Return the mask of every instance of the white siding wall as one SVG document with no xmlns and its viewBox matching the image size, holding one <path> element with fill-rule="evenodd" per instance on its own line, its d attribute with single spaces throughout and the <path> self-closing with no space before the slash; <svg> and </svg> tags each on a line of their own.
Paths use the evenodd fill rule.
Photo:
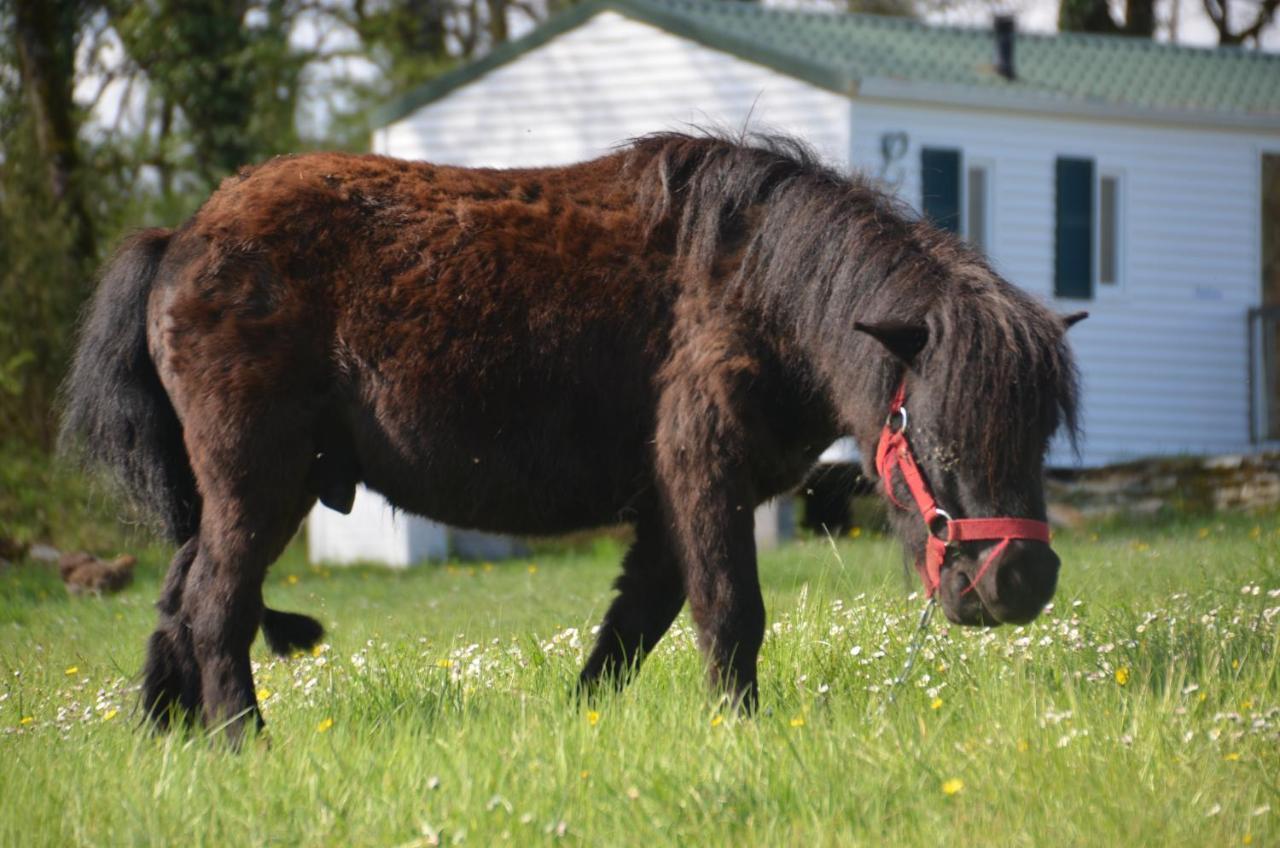
<svg viewBox="0 0 1280 848">
<path fill-rule="evenodd" d="M 359 485 L 350 515 L 344 515 L 318 504 L 312 509 L 307 524 L 309 561 L 334 564 L 377 563 L 403 568 L 428 559 L 441 560 L 449 556 L 449 537 L 445 527 L 403 512 L 396 513 L 381 496 Z"/>
<path fill-rule="evenodd" d="M 375 150 L 400 157 L 471 166 L 525 166 L 566 163 L 594 158 L 632 137 L 651 132 L 701 126 L 739 130 L 749 118 L 751 129 L 780 129 L 804 137 L 832 162 L 846 163 L 849 149 L 849 102 L 842 97 L 678 37 L 613 12 L 604 12 L 535 50 L 428 105 L 375 135 Z"/>
<path fill-rule="evenodd" d="M 858 100 L 853 107 L 853 161 L 871 173 L 881 172 L 881 134 L 904 131 L 911 137 L 908 153 L 887 176 L 900 179 L 899 193 L 918 208 L 920 146 L 959 147 L 968 156 L 993 162 L 991 253 L 999 270 L 1010 280 L 1043 297 L 1062 313 L 1086 308 L 1092 317 L 1070 331 L 1085 387 L 1083 462 L 1089 465 L 1160 453 L 1217 453 L 1249 450 L 1245 310 L 1260 301 L 1259 218 L 1259 154 L 1265 147 L 1280 148 L 1280 139 L 1246 134 L 899 105 Z M 1119 287 L 1097 286 L 1093 301 L 1053 300 L 1054 238 L 1054 163 L 1057 155 L 1092 157 L 1099 169 L 1120 171 L 1123 181 L 1122 267 Z M 1067 451 L 1055 449 L 1054 460 L 1065 465 L 1073 460 Z"/>
</svg>

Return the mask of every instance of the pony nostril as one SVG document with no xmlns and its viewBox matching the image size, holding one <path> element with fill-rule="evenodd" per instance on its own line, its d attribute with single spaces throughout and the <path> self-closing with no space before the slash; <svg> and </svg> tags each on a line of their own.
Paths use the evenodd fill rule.
<svg viewBox="0 0 1280 848">
<path fill-rule="evenodd" d="M 1034 542 L 1026 542 L 1007 551 L 996 575 L 993 611 L 1001 620 L 1012 623 L 1024 623 L 1036 617 L 1053 596 L 1056 589 L 1060 560 L 1048 545 Z"/>
</svg>

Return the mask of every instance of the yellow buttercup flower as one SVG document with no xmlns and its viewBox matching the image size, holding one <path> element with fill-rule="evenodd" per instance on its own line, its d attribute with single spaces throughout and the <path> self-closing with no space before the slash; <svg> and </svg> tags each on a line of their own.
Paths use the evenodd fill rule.
<svg viewBox="0 0 1280 848">
<path fill-rule="evenodd" d="M 24 726 L 30 724 L 34 722 L 34 717 L 30 716 L 25 716 L 20 719 L 19 724 Z"/>
<path fill-rule="evenodd" d="M 724 716 L 718 714 L 712 718 L 710 723 L 712 727 L 717 727 L 723 724 L 724 720 Z"/>
<path fill-rule="evenodd" d="M 334 720 L 331 718 L 325 718 L 317 724 L 316 729 L 317 733 L 322 733 L 326 732 L 332 728 L 334 724 Z"/>
<path fill-rule="evenodd" d="M 448 669 L 453 665 L 453 661 L 447 658 L 443 658 L 436 661 L 436 666 L 443 669 Z"/>
<path fill-rule="evenodd" d="M 1130 676 L 1130 672 L 1127 666 L 1122 666 L 1115 669 L 1114 676 L 1117 684 L 1124 687 L 1129 682 Z"/>
<path fill-rule="evenodd" d="M 272 694 L 268 689 L 262 687 L 257 693 L 257 697 L 259 701 L 264 701 L 270 698 Z"/>
<path fill-rule="evenodd" d="M 958 778 L 952 778 L 943 782 L 941 789 L 946 796 L 952 796 L 963 790 L 964 784 L 962 780 Z"/>
<path fill-rule="evenodd" d="M 930 708 L 933 710 L 939 710 L 943 705 L 943 700 L 939 697 L 934 697 L 930 704 Z"/>
<path fill-rule="evenodd" d="M 296 585 L 299 581 L 299 577 L 295 574 L 291 574 L 286 577 L 286 583 L 289 585 Z"/>
<path fill-rule="evenodd" d="M 103 716 L 103 721 L 108 721 L 114 718 L 118 715 L 118 710 L 114 709 L 109 709 Z"/>
<path fill-rule="evenodd" d="M 592 710 L 588 712 L 586 716 L 588 723 L 592 726 L 596 726 L 600 718 L 600 712 Z"/>
<path fill-rule="evenodd" d="M 790 726 L 794 728 L 801 727 L 805 725 L 805 719 L 801 716 L 795 716 L 790 721 Z"/>
<path fill-rule="evenodd" d="M 66 667 L 64 674 L 68 676 L 72 676 L 77 675 L 79 671 L 78 666 L 73 666 Z"/>
</svg>

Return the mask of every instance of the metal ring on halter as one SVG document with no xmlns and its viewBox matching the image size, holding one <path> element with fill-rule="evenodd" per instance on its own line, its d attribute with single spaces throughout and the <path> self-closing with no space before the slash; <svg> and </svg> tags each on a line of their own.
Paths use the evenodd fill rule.
<svg viewBox="0 0 1280 848">
<path fill-rule="evenodd" d="M 885 422 L 885 426 L 891 431 L 897 433 L 901 433 L 907 431 L 908 421 L 907 407 L 903 406 L 888 415 Z M 901 418 L 901 425 L 895 430 L 893 426 L 894 422 L 895 416 L 900 414 Z"/>
<path fill-rule="evenodd" d="M 927 527 L 930 534 L 949 544 L 950 540 L 949 524 L 953 519 L 946 511 L 939 508 L 935 508 L 933 517 L 929 521 Z M 943 528 L 947 530 L 947 538 L 943 539 L 940 532 Z M 943 520 L 939 528 L 939 519 Z"/>
</svg>

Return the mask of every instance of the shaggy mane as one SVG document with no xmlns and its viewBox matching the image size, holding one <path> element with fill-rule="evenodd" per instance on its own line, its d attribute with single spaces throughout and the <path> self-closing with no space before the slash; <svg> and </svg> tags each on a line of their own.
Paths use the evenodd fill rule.
<svg viewBox="0 0 1280 848">
<path fill-rule="evenodd" d="M 740 299 L 797 339 L 808 339 L 828 375 L 841 371 L 839 363 L 872 361 L 880 365 L 832 377 L 835 396 L 879 399 L 884 408 L 902 376 L 902 365 L 890 356 L 867 356 L 874 342 L 852 329 L 854 320 L 923 323 L 930 339 L 919 360 L 919 369 L 935 374 L 946 395 L 939 399 L 954 440 L 976 448 L 990 484 L 997 487 L 1012 470 L 1009 462 L 1041 452 L 1054 432 L 1063 428 L 1074 447 L 1078 439 L 1078 378 L 1064 339 L 1064 321 L 1029 295 L 1001 278 L 982 255 L 961 239 L 926 222 L 863 175 L 846 176 L 826 166 L 801 141 L 782 135 L 753 135 L 737 139 L 711 134 L 663 133 L 634 140 L 628 152 L 628 170 L 637 180 L 651 241 L 668 242 L 686 279 L 709 278 L 722 287 L 722 297 Z"/>
</svg>

